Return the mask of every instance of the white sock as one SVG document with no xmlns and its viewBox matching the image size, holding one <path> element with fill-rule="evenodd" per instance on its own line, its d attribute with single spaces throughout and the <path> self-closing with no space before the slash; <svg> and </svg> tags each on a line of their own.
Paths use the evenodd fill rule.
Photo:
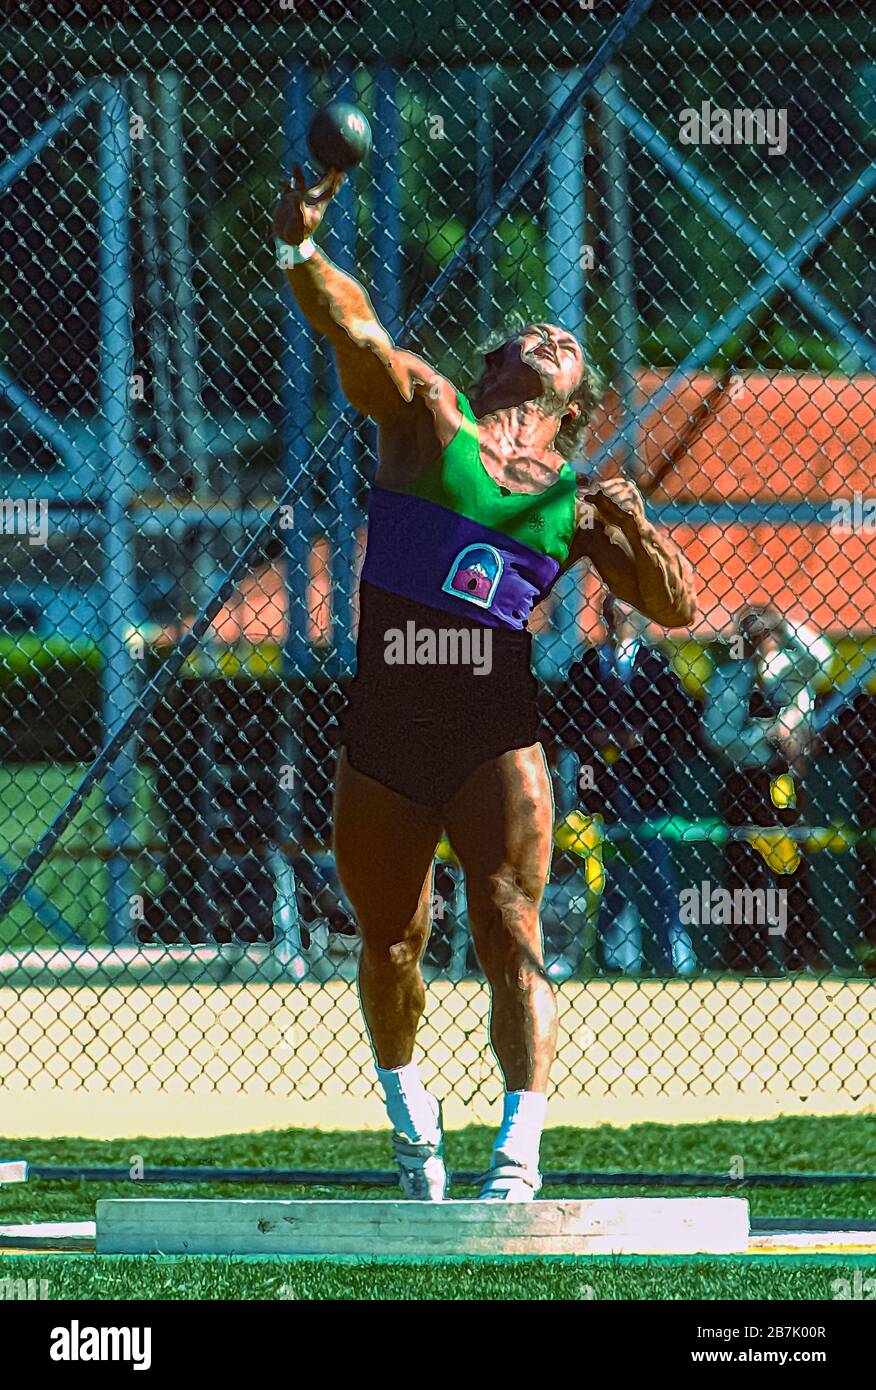
<svg viewBox="0 0 876 1390">
<path fill-rule="evenodd" d="M 538 1170 L 541 1137 L 546 1117 L 547 1097 L 545 1093 L 529 1091 L 507 1092 L 504 1099 L 503 1120 L 493 1150 L 493 1163 L 502 1162 L 502 1155 L 510 1161 Z"/>
<path fill-rule="evenodd" d="M 417 1062 L 413 1060 L 408 1064 L 398 1069 L 383 1069 L 376 1065 L 377 1075 L 385 1095 L 388 1118 L 393 1129 L 415 1142 L 436 1143 L 439 1137 L 437 1102 L 427 1093 L 419 1075 Z"/>
</svg>

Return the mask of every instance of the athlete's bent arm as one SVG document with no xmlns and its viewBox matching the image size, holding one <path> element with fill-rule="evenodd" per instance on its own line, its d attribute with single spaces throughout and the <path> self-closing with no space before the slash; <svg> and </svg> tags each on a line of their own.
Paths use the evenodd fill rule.
<svg viewBox="0 0 876 1390">
<path fill-rule="evenodd" d="M 630 604 L 652 621 L 668 628 L 686 626 L 694 619 L 697 610 L 695 581 L 690 564 L 667 535 L 648 520 L 642 499 L 634 485 L 625 479 L 615 478 L 592 486 L 582 496 L 578 531 L 571 559 L 588 558 L 608 587 L 617 597 Z"/>
</svg>

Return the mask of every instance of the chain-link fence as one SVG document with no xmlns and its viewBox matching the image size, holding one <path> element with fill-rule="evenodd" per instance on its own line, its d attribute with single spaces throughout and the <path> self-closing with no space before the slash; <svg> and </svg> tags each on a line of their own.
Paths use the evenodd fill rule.
<svg viewBox="0 0 876 1390">
<path fill-rule="evenodd" d="M 2 534 L 0 538 L 0 869 L 7 879 L 0 933 L 0 1079 L 10 1088 L 44 1083 L 369 1093 L 372 1073 L 355 990 L 358 937 L 331 855 L 331 793 L 339 720 L 355 658 L 357 583 L 376 436 L 368 421 L 337 428 L 344 407 L 330 354 L 298 316 L 275 260 L 270 211 L 316 107 L 337 96 L 358 103 L 371 120 L 375 148 L 332 205 L 322 245 L 362 280 L 394 338 L 444 274 L 408 341 L 463 391 L 478 372 L 478 346 L 513 314 L 571 329 L 610 383 L 578 465 L 587 473 L 630 475 L 695 567 L 701 611 L 689 633 L 648 629 L 581 566 L 564 575 L 530 623 L 557 809 L 555 858 L 542 912 L 546 961 L 562 1005 L 556 1084 L 567 1095 L 825 1092 L 855 1102 L 874 1081 L 876 921 L 876 480 L 876 32 L 856 5 L 645 3 L 616 53 L 605 41 L 623 8 L 602 0 L 445 0 L 430 9 L 403 1 L 277 0 L 273 3 L 141 8 L 137 19 L 78 3 L 9 18 L 3 36 Z M 447 1092 L 463 1099 L 500 1088 L 486 1037 L 487 990 L 467 934 L 464 882 L 447 843 L 436 864 L 422 1049 Z M 571 96 L 571 109 L 522 170 L 521 161 Z M 210 622 L 191 622 L 221 588 Z"/>
</svg>

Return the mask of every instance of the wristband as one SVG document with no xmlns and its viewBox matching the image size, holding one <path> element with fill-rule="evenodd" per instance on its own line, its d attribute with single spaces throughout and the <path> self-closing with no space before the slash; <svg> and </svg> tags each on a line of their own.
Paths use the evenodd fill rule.
<svg viewBox="0 0 876 1390">
<path fill-rule="evenodd" d="M 308 260 L 315 252 L 317 248 L 311 238 L 307 238 L 298 245 L 289 244 L 277 238 L 275 244 L 278 266 L 283 269 L 290 269 Z"/>
</svg>

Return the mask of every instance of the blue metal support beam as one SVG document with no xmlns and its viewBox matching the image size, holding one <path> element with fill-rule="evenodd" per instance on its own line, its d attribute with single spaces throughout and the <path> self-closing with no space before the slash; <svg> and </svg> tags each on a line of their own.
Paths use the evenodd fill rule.
<svg viewBox="0 0 876 1390">
<path fill-rule="evenodd" d="M 651 502 L 650 509 L 659 515 L 696 524 L 746 518 L 753 522 L 760 520 L 770 524 L 838 525 L 839 503 L 852 508 L 855 503 L 854 495 L 838 496 L 830 502 L 816 503 L 807 500 L 733 503 L 706 499 L 696 502 Z M 168 503 L 133 511 L 132 521 L 139 535 L 151 536 L 178 535 L 204 519 L 204 514 L 194 507 L 180 509 Z M 49 500 L 50 529 L 93 539 L 102 538 L 106 529 L 105 518 L 96 514 L 93 504 L 73 504 Z M 247 508 L 235 515 L 248 541 L 260 531 L 273 506 L 268 503 L 262 508 Z M 228 514 L 217 507 L 205 514 L 212 525 L 222 525 Z"/>
<path fill-rule="evenodd" d="M 140 673 L 126 643 L 126 629 L 138 619 L 135 579 L 134 529 L 129 516 L 134 463 L 130 401 L 130 376 L 133 369 L 133 315 L 130 270 L 130 148 L 128 103 L 123 81 L 115 85 L 102 84 L 98 136 L 99 264 L 98 268 L 100 404 L 107 425 L 102 584 L 104 590 L 102 651 L 103 722 L 109 739 L 127 724 L 138 704 Z M 122 851 L 129 845 L 135 776 L 133 741 L 129 739 L 120 749 L 107 770 L 104 787 L 109 847 Z M 121 853 L 107 861 L 108 889 L 108 938 L 113 945 L 131 933 L 130 861 Z"/>
<path fill-rule="evenodd" d="M 619 74 L 613 65 L 603 73 L 597 85 L 602 161 L 604 169 L 609 253 L 609 278 L 612 286 L 615 332 L 612 348 L 613 368 L 613 383 L 617 391 L 623 435 L 621 466 L 634 478 L 639 472 L 639 432 L 634 424 L 639 358 L 638 339 L 639 323 L 634 265 L 634 245 L 631 227 L 627 134 L 607 98 L 619 85 Z"/>
<path fill-rule="evenodd" d="M 4 370 L 0 367 L 0 396 L 21 419 L 23 423 L 56 452 L 65 465 L 74 472 L 82 467 L 83 457 L 63 428 L 52 415 L 30 397 Z"/>
<path fill-rule="evenodd" d="M 398 73 L 382 63 L 374 73 L 374 103 L 373 122 L 374 149 L 370 160 L 374 174 L 372 261 L 372 277 L 378 315 L 394 341 L 401 329 L 404 312 L 401 255 L 401 140 L 399 128 Z"/>
<path fill-rule="evenodd" d="M 740 239 L 747 248 L 775 278 L 775 288 L 782 288 L 795 297 L 804 310 L 829 333 L 833 333 L 845 343 L 853 359 L 849 366 L 849 375 L 858 369 L 858 358 L 865 363 L 870 371 L 876 372 L 876 345 L 862 333 L 828 300 L 808 284 L 798 270 L 788 266 L 786 259 L 723 192 L 702 173 L 680 155 L 630 101 L 625 99 L 618 83 L 605 91 L 605 104 L 657 162 L 663 165 L 704 208 L 720 218 Z"/>
<path fill-rule="evenodd" d="M 282 723 L 276 768 L 279 837 L 300 843 L 305 828 L 300 807 L 302 747 L 293 704 L 293 682 L 310 677 L 315 669 L 314 649 L 308 637 L 310 568 L 314 534 L 313 473 L 316 371 L 315 343 L 298 311 L 287 282 L 281 291 L 281 413 L 280 442 L 283 473 L 286 483 L 286 510 L 277 529 L 285 549 L 286 630 L 282 658 L 285 718 Z M 294 978 L 302 978 L 306 968 L 302 955 L 296 876 L 291 859 L 277 850 L 270 855 L 275 895 L 274 913 L 275 953 L 278 963 Z M 289 63 L 283 78 L 283 131 L 282 168 L 288 176 L 294 163 L 303 161 L 307 128 L 314 112 L 312 71 L 306 63 Z"/>
<path fill-rule="evenodd" d="M 548 318 L 574 333 L 586 351 L 586 268 L 588 264 L 585 195 L 586 98 L 582 96 L 575 110 L 555 134 L 547 149 L 545 252 Z M 559 577 L 549 601 L 551 619 L 548 631 L 533 645 L 537 671 L 544 680 L 557 677 L 575 661 L 580 643 L 579 618 L 580 573 L 574 568 Z M 564 816 L 573 810 L 577 799 L 578 757 L 574 749 L 563 747 L 558 750 L 557 775 L 551 780 L 558 813 Z M 549 107 L 558 108 L 576 91 L 580 75 L 575 70 L 554 75 L 550 83 L 547 96 Z"/>
<path fill-rule="evenodd" d="M 31 163 L 54 138 L 67 123 L 76 114 L 95 96 L 97 89 L 94 84 L 88 84 L 82 88 L 40 126 L 15 154 L 9 157 L 0 167 L 0 194 L 6 191 L 13 182 Z"/>
<path fill-rule="evenodd" d="M 192 491 L 197 504 L 210 497 L 210 460 L 204 428 L 203 383 L 199 338 L 194 305 L 193 268 L 189 222 L 189 193 L 186 183 L 182 127 L 185 93 L 181 74 L 169 67 L 155 76 L 155 137 L 153 151 L 158 161 L 158 194 L 166 235 L 170 327 L 169 342 L 175 368 L 178 429 L 186 470 L 193 476 Z M 204 528 L 185 583 L 195 611 L 204 606 L 220 575 Z"/>
<path fill-rule="evenodd" d="M 158 160 L 155 137 L 157 122 L 146 75 L 140 75 L 129 82 L 133 114 L 142 122 L 142 137 L 137 143 L 139 154 L 137 169 L 141 191 L 139 210 L 142 229 L 144 289 L 148 312 L 144 323 L 152 381 L 153 414 L 156 451 L 164 467 L 155 476 L 155 484 L 175 490 L 179 469 L 168 479 L 167 474 L 177 463 L 180 450 L 171 379 L 171 353 L 168 330 L 169 317 L 164 275 L 165 254 L 159 221 L 160 193 L 156 167 Z"/>
<path fill-rule="evenodd" d="M 354 606 L 357 523 L 361 520 L 356 509 L 356 463 L 358 444 L 355 430 L 349 432 L 322 455 L 324 466 L 328 466 L 331 505 L 326 528 L 330 545 L 332 612 L 332 673 L 345 677 L 355 669 Z M 329 256 L 343 270 L 355 274 L 356 224 L 356 200 L 352 181 L 348 179 L 334 199 L 332 212 L 323 243 Z M 340 417 L 346 404 L 333 356 L 330 365 L 329 405 L 331 417 Z M 356 99 L 348 90 L 349 73 L 341 66 L 331 74 L 331 100 Z"/>
<path fill-rule="evenodd" d="M 309 612 L 308 605 L 309 567 L 314 535 L 313 522 L 313 479 L 311 462 L 314 450 L 315 394 L 315 343 L 296 307 L 284 274 L 281 295 L 282 313 L 281 386 L 281 450 L 284 476 L 290 492 L 286 517 L 281 519 L 279 533 L 286 549 L 286 595 L 287 629 L 284 651 L 284 672 L 308 677 L 314 670 L 314 651 L 308 639 Z M 288 176 L 293 163 L 302 161 L 307 127 L 314 112 L 311 71 L 306 64 L 291 63 L 286 71 L 284 84 L 283 170 Z"/>
<path fill-rule="evenodd" d="M 149 153 L 153 155 L 166 258 L 167 279 L 166 328 L 173 366 L 170 406 L 181 448 L 178 460 L 188 478 L 195 508 L 205 509 L 211 500 L 211 457 L 206 446 L 200 340 L 196 318 L 183 122 L 186 99 L 185 78 L 169 65 L 155 75 L 154 142 Z M 193 797 L 197 844 L 209 842 L 217 830 L 218 769 L 217 726 L 219 720 L 214 693 L 218 665 L 214 635 L 208 631 L 199 651 L 196 669 L 206 678 L 198 684 L 196 697 L 197 717 L 194 734 L 197 787 Z M 186 559 L 181 578 L 181 619 L 199 611 L 207 603 L 222 575 L 215 558 L 217 531 L 202 521 L 186 538 Z M 217 863 L 204 855 L 200 860 L 198 890 L 208 915 L 222 895 Z M 230 513 L 226 542 L 234 546 L 237 527 Z M 233 482 L 222 489 L 227 500 L 234 500 Z"/>
<path fill-rule="evenodd" d="M 774 265 L 757 279 L 748 292 L 731 311 L 718 318 L 700 341 L 655 393 L 635 411 L 635 422 L 639 427 L 666 403 L 693 374 L 704 369 L 709 362 L 734 336 L 777 285 L 783 273 Z M 779 258 L 786 271 L 793 272 L 822 244 L 856 207 L 876 190 L 876 164 L 869 166 L 805 232 L 799 236 Z M 590 459 L 580 465 L 581 471 L 588 476 L 598 475 L 623 438 L 623 429 L 617 429 L 600 447 Z"/>
<path fill-rule="evenodd" d="M 474 170 L 478 217 L 483 216 L 492 203 L 494 197 L 495 175 L 494 99 L 493 92 L 494 70 L 492 66 L 474 68 L 471 77 L 475 112 L 473 126 L 475 145 Z M 493 329 L 495 316 L 495 265 L 496 237 L 492 235 L 486 239 L 479 251 L 476 264 L 478 291 L 478 311 L 479 325 L 486 335 Z"/>
</svg>

